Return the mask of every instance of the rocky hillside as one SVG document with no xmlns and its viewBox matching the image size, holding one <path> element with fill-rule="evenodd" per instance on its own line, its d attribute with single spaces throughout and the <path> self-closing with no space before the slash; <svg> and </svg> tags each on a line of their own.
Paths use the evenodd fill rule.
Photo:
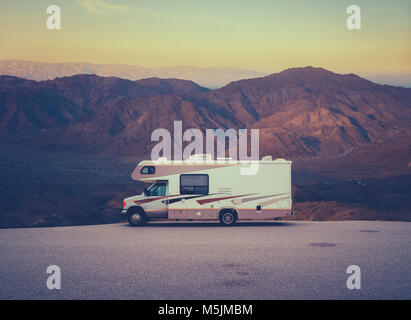
<svg viewBox="0 0 411 320">
<path fill-rule="evenodd" d="M 411 133 L 411 89 L 378 85 L 352 74 L 342 75 L 318 68 L 307 67 L 286 70 L 266 77 L 236 81 L 218 90 L 208 90 L 190 81 L 170 79 L 149 79 L 133 81 L 110 77 L 106 78 L 90 75 L 82 75 L 37 82 L 6 76 L 0 76 L 0 133 L 23 133 L 30 130 L 31 144 L 47 147 L 72 149 L 109 154 L 140 155 L 149 153 L 151 132 L 159 127 L 172 131 L 174 120 L 182 120 L 184 128 L 260 128 L 260 154 L 272 154 L 278 157 L 302 158 L 345 154 L 356 147 Z"/>
</svg>

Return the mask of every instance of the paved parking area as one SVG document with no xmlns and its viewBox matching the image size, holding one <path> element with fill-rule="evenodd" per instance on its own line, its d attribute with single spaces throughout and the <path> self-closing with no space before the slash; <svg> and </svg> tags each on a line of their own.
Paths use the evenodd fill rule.
<svg viewBox="0 0 411 320">
<path fill-rule="evenodd" d="M 0 299 L 15 299 L 411 299 L 411 222 L 349 221 L 333 222 L 279 221 L 275 222 L 244 222 L 227 228 L 215 223 L 156 222 L 141 228 L 133 228 L 124 223 L 106 225 L 0 230 Z M 358 265 L 361 269 L 361 290 L 350 290 L 346 288 L 347 270 L 348 265 Z M 58 265 L 61 270 L 61 290 L 49 290 L 46 286 L 47 275 L 46 270 L 49 265 Z"/>
</svg>

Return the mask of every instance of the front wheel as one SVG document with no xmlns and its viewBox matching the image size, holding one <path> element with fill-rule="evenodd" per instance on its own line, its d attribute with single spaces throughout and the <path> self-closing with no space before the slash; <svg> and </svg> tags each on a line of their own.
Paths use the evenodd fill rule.
<svg viewBox="0 0 411 320">
<path fill-rule="evenodd" d="M 128 221 L 131 227 L 132 226 L 141 226 L 146 224 L 147 222 L 147 220 L 143 211 L 144 210 L 136 210 L 138 211 L 133 211 L 128 214 Z"/>
<path fill-rule="evenodd" d="M 234 225 L 237 219 L 235 211 L 231 210 L 225 210 L 220 213 L 220 223 L 225 226 L 230 226 Z"/>
</svg>

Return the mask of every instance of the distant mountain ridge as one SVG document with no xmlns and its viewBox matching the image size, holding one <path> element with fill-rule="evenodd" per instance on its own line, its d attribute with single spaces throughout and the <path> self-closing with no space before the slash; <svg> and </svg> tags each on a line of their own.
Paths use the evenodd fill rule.
<svg viewBox="0 0 411 320">
<path fill-rule="evenodd" d="M 16 60 L 0 60 L 0 75 L 9 75 L 34 80 L 51 80 L 58 77 L 72 76 L 78 74 L 95 74 L 101 76 L 113 76 L 130 80 L 137 80 L 154 77 L 163 78 L 174 78 L 194 81 L 202 86 L 210 88 L 217 88 L 225 85 L 232 81 L 249 78 L 260 77 L 266 74 L 254 71 L 225 67 L 214 67 L 206 68 L 187 66 L 159 67 L 153 68 L 142 67 L 122 64 L 103 64 L 81 63 L 50 63 Z"/>
<path fill-rule="evenodd" d="M 307 67 L 290 69 L 264 77 L 233 82 L 221 89 L 209 90 L 190 81 L 171 79 L 148 79 L 133 81 L 112 77 L 101 77 L 94 75 L 79 75 L 38 82 L 7 76 L 0 76 L 0 132 L 12 134 L 30 132 L 30 145 L 53 146 L 85 150 L 89 152 L 100 152 L 108 154 L 147 155 L 153 144 L 150 140 L 152 131 L 158 128 L 165 128 L 172 131 L 174 120 L 182 120 L 185 128 L 260 128 L 260 154 L 272 154 L 279 157 L 313 157 L 343 154 L 355 147 L 374 143 L 398 136 L 411 135 L 411 89 L 379 85 L 352 74 L 338 74 L 319 68 Z"/>
</svg>

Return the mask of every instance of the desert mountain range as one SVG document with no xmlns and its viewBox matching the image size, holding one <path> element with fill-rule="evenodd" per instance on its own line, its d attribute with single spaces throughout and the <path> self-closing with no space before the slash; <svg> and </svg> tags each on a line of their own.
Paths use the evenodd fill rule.
<svg viewBox="0 0 411 320">
<path fill-rule="evenodd" d="M 282 72 L 263 77 L 232 82 L 223 88 L 210 90 L 186 80 L 152 78 L 134 81 L 111 77 L 101 77 L 94 75 L 78 75 L 43 81 L 36 81 L 8 76 L 0 76 L 0 132 L 21 134 L 30 131 L 30 137 L 40 137 L 32 144 L 78 149 L 107 154 L 140 155 L 149 154 L 151 132 L 159 127 L 172 131 L 174 120 L 183 120 L 183 128 L 260 128 L 260 154 L 270 154 L 280 157 L 292 157 L 296 158 L 341 155 L 355 147 L 385 140 L 389 138 L 411 134 L 411 89 L 379 85 L 352 74 L 337 74 L 320 68 L 306 67 L 286 70 Z"/>
</svg>

